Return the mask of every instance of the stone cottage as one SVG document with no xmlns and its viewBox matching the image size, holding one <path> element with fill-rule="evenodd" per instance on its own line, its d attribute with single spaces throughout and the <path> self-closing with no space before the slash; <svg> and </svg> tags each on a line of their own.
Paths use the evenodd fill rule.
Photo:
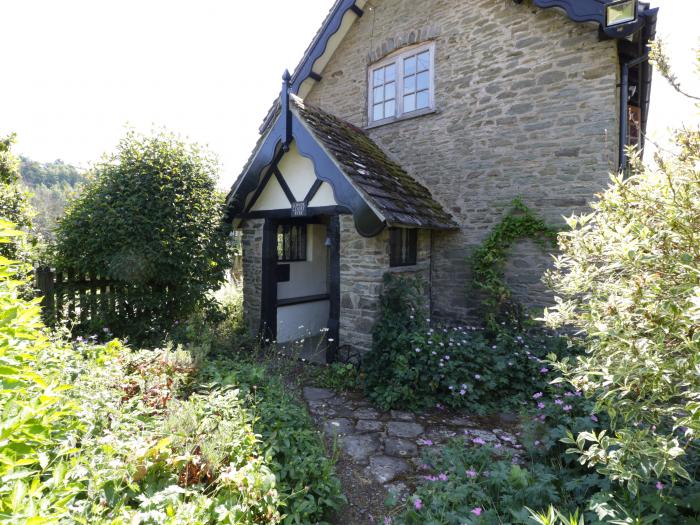
<svg viewBox="0 0 700 525">
<path fill-rule="evenodd" d="M 260 140 L 227 198 L 227 217 L 242 234 L 245 316 L 250 330 L 283 343 L 326 333 L 327 358 L 334 359 L 339 345 L 362 351 L 369 348 L 384 273 L 406 272 L 424 279 L 432 318 L 468 319 L 479 305 L 470 295 L 468 256 L 498 222 L 516 196 L 552 223 L 585 207 L 594 194 L 606 186 L 609 172 L 625 165 L 625 144 L 642 145 L 650 98 L 651 68 L 647 60 L 647 46 L 654 34 L 657 11 L 635 0 L 337 0 L 293 74 L 285 74 L 281 96 L 263 121 Z M 515 248 L 516 264 L 509 265 L 509 279 L 522 296 L 535 297 L 545 258 L 538 247 L 524 243 Z"/>
</svg>

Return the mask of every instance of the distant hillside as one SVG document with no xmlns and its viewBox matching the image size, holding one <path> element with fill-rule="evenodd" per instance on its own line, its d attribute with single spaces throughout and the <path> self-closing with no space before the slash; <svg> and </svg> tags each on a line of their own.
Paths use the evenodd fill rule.
<svg viewBox="0 0 700 525">
<path fill-rule="evenodd" d="M 22 182 L 33 194 L 32 203 L 37 212 L 34 222 L 35 230 L 47 239 L 53 238 L 53 230 L 57 220 L 63 213 L 68 199 L 77 193 L 87 179 L 83 171 L 60 160 L 49 163 L 41 163 L 21 156 L 20 171 Z"/>
</svg>

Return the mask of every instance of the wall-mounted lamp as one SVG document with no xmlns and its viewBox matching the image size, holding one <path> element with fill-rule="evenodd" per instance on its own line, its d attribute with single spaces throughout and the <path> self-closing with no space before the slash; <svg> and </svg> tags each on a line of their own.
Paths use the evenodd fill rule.
<svg viewBox="0 0 700 525">
<path fill-rule="evenodd" d="M 637 20 L 638 12 L 638 7 L 637 0 L 624 0 L 612 3 L 606 6 L 606 27 L 613 27 L 634 22 Z"/>
</svg>

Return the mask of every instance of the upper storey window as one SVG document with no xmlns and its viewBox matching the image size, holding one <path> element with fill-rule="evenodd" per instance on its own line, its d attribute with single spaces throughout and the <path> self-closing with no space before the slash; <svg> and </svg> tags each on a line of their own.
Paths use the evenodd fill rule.
<svg viewBox="0 0 700 525">
<path fill-rule="evenodd" d="M 370 67 L 369 74 L 369 124 L 386 122 L 400 118 L 422 113 L 434 109 L 434 44 L 431 43 L 414 47 L 393 55 Z"/>
</svg>

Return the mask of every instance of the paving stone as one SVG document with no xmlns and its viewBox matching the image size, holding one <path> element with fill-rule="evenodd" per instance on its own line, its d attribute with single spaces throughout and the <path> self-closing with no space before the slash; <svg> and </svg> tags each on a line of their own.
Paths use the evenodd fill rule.
<svg viewBox="0 0 700 525">
<path fill-rule="evenodd" d="M 361 420 L 363 419 L 357 421 L 356 427 L 355 427 L 358 432 L 375 432 L 383 430 L 383 422 L 379 421 L 371 420 Z"/>
<path fill-rule="evenodd" d="M 424 430 L 423 426 L 417 423 L 409 422 L 404 422 L 390 421 L 387 426 L 389 435 L 399 437 L 410 438 L 414 438 L 421 434 Z"/>
<path fill-rule="evenodd" d="M 387 455 L 397 457 L 412 457 L 417 455 L 418 448 L 415 443 L 412 442 L 405 439 L 397 438 L 386 438 L 384 445 L 384 453 Z"/>
<path fill-rule="evenodd" d="M 474 429 L 470 429 L 464 432 L 468 435 L 471 439 L 480 438 L 488 443 L 495 443 L 499 441 L 497 437 L 491 432 L 482 430 Z"/>
<path fill-rule="evenodd" d="M 368 471 L 378 482 L 383 484 L 391 482 L 399 476 L 406 473 L 410 470 L 409 464 L 403 459 L 386 456 L 374 456 L 370 458 L 370 463 L 367 469 Z"/>
<path fill-rule="evenodd" d="M 391 410 L 390 413 L 392 419 L 403 421 L 414 421 L 415 417 L 413 413 L 401 411 Z"/>
<path fill-rule="evenodd" d="M 455 431 L 447 428 L 433 428 L 427 432 L 425 438 L 437 443 L 442 442 L 455 437 L 459 434 Z"/>
<path fill-rule="evenodd" d="M 404 502 L 409 494 L 409 487 L 405 483 L 399 482 L 392 483 L 386 484 L 384 486 L 388 493 L 394 497 L 397 502 Z"/>
<path fill-rule="evenodd" d="M 513 444 L 517 443 L 517 441 L 516 437 L 509 433 L 505 432 L 502 432 L 498 434 L 499 439 L 506 442 Z"/>
<path fill-rule="evenodd" d="M 343 437 L 341 441 L 343 450 L 356 462 L 362 464 L 367 464 L 369 457 L 374 453 L 378 451 L 380 443 L 378 436 L 375 434 L 365 434 L 361 435 L 351 435 Z"/>
<path fill-rule="evenodd" d="M 380 416 L 379 412 L 371 408 L 359 408 L 353 412 L 354 416 L 358 419 L 378 419 Z"/>
<path fill-rule="evenodd" d="M 310 412 L 315 415 L 334 416 L 336 415 L 336 411 L 327 404 L 321 401 L 312 401 L 308 403 Z"/>
<path fill-rule="evenodd" d="M 333 391 L 326 389 L 310 387 L 305 387 L 303 390 L 303 394 L 304 398 L 308 401 L 317 401 L 329 399 L 335 397 L 335 393 Z"/>
<path fill-rule="evenodd" d="M 346 418 L 338 418 L 336 419 L 327 420 L 324 425 L 324 431 L 327 435 L 331 436 L 335 436 L 339 434 L 348 434 L 352 433 L 353 429 L 353 422 Z"/>
<path fill-rule="evenodd" d="M 471 427 L 475 425 L 474 421 L 466 417 L 462 416 L 451 417 L 447 422 L 448 424 L 461 427 Z"/>
</svg>

